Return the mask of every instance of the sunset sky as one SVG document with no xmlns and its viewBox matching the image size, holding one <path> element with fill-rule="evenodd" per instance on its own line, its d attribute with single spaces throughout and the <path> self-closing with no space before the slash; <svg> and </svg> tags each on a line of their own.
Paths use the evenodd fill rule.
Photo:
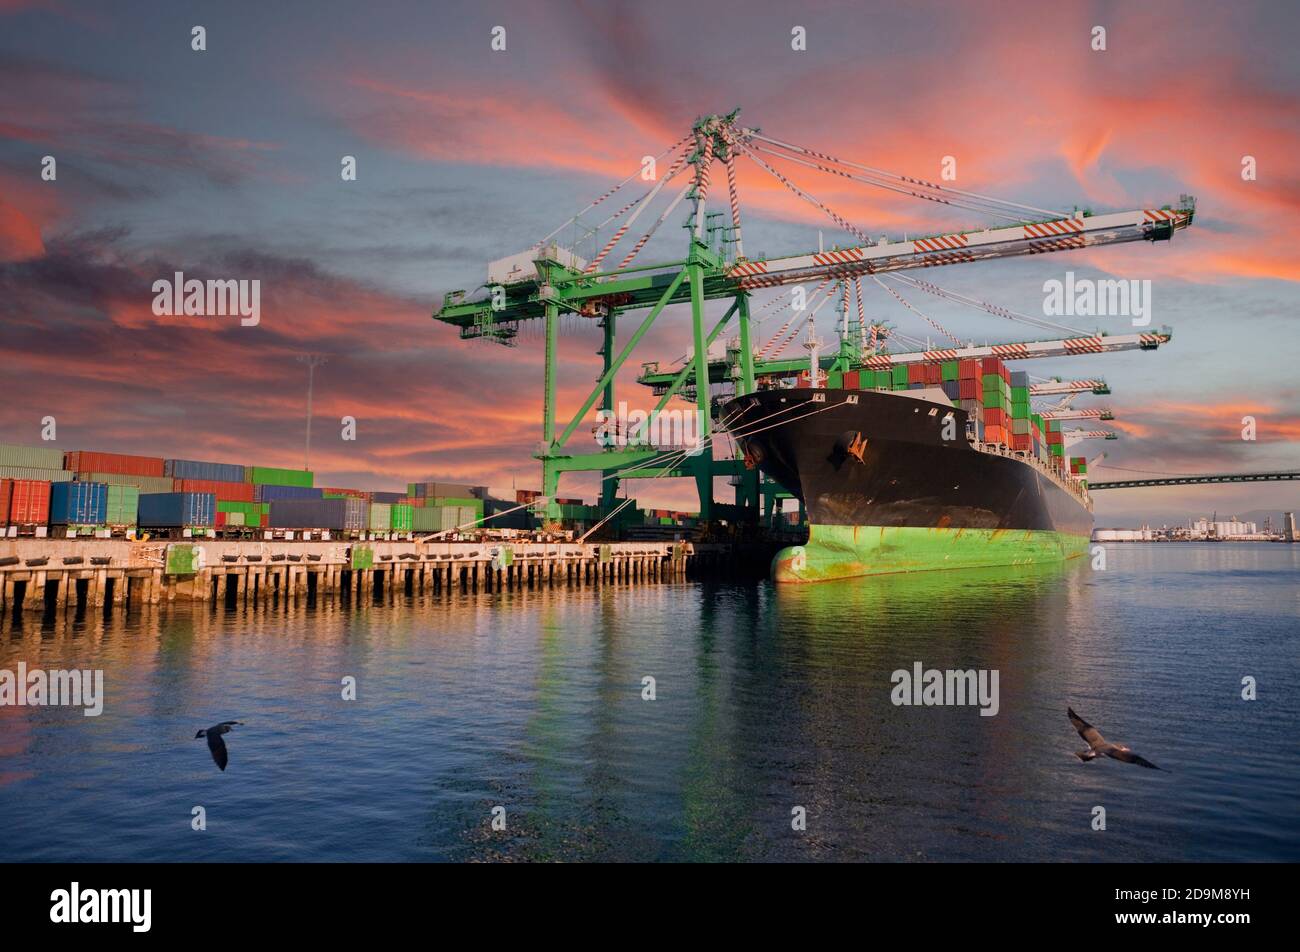
<svg viewBox="0 0 1300 952">
<path fill-rule="evenodd" d="M 1289 3 L 562 3 L 128 2 L 0 1 L 0 442 L 39 443 L 42 416 L 57 418 L 59 447 L 302 467 L 307 352 L 328 355 L 316 378 L 312 463 L 319 484 L 393 489 L 417 477 L 538 488 L 542 374 L 538 327 L 515 348 L 466 341 L 429 317 L 447 290 L 481 286 L 488 260 L 523 250 L 686 133 L 696 115 L 741 108 L 743 121 L 779 138 L 885 169 L 937 180 L 943 156 L 957 159 L 957 187 L 1053 209 L 1135 210 L 1197 197 L 1196 224 L 1172 240 L 927 270 L 926 280 L 1030 314 L 1042 314 L 1043 282 L 1066 275 L 1152 280 L 1155 325 L 1170 324 L 1174 342 L 1158 350 L 1012 365 L 1041 376 L 1105 377 L 1115 393 L 1077 402 L 1114 408 L 1120 441 L 1081 444 L 1084 456 L 1108 455 L 1095 477 L 1287 468 L 1300 464 L 1300 173 L 1300 7 Z M 752 165 L 739 167 L 747 253 L 777 255 L 857 242 Z M 1300 507 L 1300 484 L 1098 493 L 1099 526 Z M 790 176 L 867 233 L 899 236 L 994 222 L 791 166 Z M 261 324 L 243 328 L 236 317 L 155 317 L 151 285 L 174 274 L 262 281 Z M 599 374 L 599 329 L 574 319 L 561 337 L 561 418 L 566 421 Z M 966 339 L 1033 340 L 1052 335 L 915 293 L 910 301 Z M 642 360 L 673 361 L 689 351 L 689 315 L 668 312 L 639 348 L 619 384 L 630 405 L 650 405 L 633 378 Z M 914 337 L 934 332 L 877 288 L 868 311 Z M 661 481 L 628 487 L 645 505 L 692 505 L 693 488 Z M 646 250 L 647 261 L 681 257 L 686 237 L 674 219 Z M 1127 318 L 1070 319 L 1080 329 L 1130 333 Z M 595 480 L 568 477 L 565 495 L 591 495 Z M 357 418 L 357 442 L 340 440 L 341 416 Z M 1241 440 L 1242 416 L 1258 419 L 1258 441 Z M 357 181 L 340 179 L 342 156 L 357 157 Z M 206 27 L 207 51 L 191 50 L 192 26 Z M 1094 25 L 1107 28 L 1107 50 L 1089 48 Z M 791 50 L 793 27 L 807 29 L 807 51 Z M 493 26 L 506 28 L 506 51 L 490 49 Z M 57 180 L 40 178 L 45 155 L 57 159 Z M 1257 180 L 1242 180 L 1242 157 L 1255 157 Z M 589 427 L 570 446 L 589 449 Z M 623 319 L 623 340 L 640 319 Z"/>
</svg>

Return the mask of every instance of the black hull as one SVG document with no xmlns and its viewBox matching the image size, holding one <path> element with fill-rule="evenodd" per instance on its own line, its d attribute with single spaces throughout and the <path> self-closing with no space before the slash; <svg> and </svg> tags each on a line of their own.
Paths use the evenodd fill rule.
<svg viewBox="0 0 1300 952">
<path fill-rule="evenodd" d="M 733 399 L 723 409 L 749 458 L 803 501 L 809 522 L 815 525 L 1042 531 L 1089 537 L 1093 528 L 1092 512 L 1082 497 L 1063 486 L 1034 461 L 976 450 L 966 439 L 966 412 L 899 392 L 786 389 L 762 391 Z"/>
</svg>

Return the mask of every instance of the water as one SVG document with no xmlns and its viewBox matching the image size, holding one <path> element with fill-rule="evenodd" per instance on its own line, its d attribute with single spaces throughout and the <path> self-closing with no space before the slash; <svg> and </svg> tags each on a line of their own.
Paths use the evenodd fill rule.
<svg viewBox="0 0 1300 952">
<path fill-rule="evenodd" d="M 0 667 L 104 668 L 107 700 L 98 719 L 67 708 L 0 708 L 0 860 L 1113 860 L 1300 860 L 1300 690 L 1300 545 L 1111 545 L 1108 570 L 992 571 L 905 576 L 795 588 L 691 583 L 398 599 L 390 606 L 245 612 L 177 607 L 53 627 L 32 620 L 0 629 Z M 982 718 L 974 707 L 894 707 L 889 674 L 917 661 L 936 668 L 998 668 L 1001 712 Z M 1071 753 L 1084 746 L 1064 716 L 1068 703 L 1104 732 L 1168 769 L 1161 773 L 1109 760 L 1082 765 Z M 229 736 L 230 769 L 219 773 L 194 731 L 226 718 L 246 721 Z M 359 700 L 341 700 L 340 678 L 357 677 Z M 1258 679 L 1259 701 L 1239 699 L 1245 675 Z M 206 808 L 208 830 L 190 830 L 194 806 Z M 807 810 L 807 832 L 790 829 L 795 806 Z M 505 807 L 506 832 L 489 828 L 494 806 Z M 1108 812 L 1105 832 L 1089 827 L 1097 804 Z M 645 676 L 656 678 L 656 701 L 641 699 Z"/>
</svg>

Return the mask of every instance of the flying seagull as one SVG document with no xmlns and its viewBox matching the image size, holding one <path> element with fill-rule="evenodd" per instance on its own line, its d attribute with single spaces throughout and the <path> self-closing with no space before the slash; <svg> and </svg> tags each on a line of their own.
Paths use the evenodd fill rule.
<svg viewBox="0 0 1300 952">
<path fill-rule="evenodd" d="M 1103 755 L 1125 762 L 1137 764 L 1146 768 L 1162 769 L 1134 752 L 1128 746 L 1107 742 L 1099 731 L 1076 714 L 1072 708 L 1067 708 L 1068 717 L 1078 733 L 1089 745 L 1088 749 L 1075 753 L 1080 760 L 1086 762 Z"/>
<path fill-rule="evenodd" d="M 243 722 L 227 721 L 218 724 L 205 730 L 200 730 L 196 733 L 195 738 L 206 737 L 209 750 L 214 761 L 221 770 L 225 771 L 228 761 L 228 754 L 226 745 L 221 735 L 230 732 L 232 726 L 243 726 Z"/>
</svg>

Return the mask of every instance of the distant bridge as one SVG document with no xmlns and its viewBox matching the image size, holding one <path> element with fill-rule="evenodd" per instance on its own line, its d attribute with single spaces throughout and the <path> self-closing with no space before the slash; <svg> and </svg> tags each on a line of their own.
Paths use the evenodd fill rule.
<svg viewBox="0 0 1300 952">
<path fill-rule="evenodd" d="M 1116 489 L 1164 486 L 1178 486 L 1223 483 L 1238 483 L 1268 481 L 1285 481 L 1300 480 L 1300 470 L 1273 472 L 1189 475 L 1169 475 L 1158 478 L 1089 482 L 1088 487 L 1089 492 L 1105 489 Z"/>
</svg>

